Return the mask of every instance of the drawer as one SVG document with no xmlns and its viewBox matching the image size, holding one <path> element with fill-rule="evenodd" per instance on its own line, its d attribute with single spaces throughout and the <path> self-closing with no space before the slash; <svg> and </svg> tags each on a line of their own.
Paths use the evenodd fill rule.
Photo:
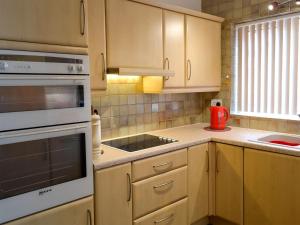
<svg viewBox="0 0 300 225">
<path fill-rule="evenodd" d="M 183 199 L 183 200 L 177 202 L 173 204 L 154 212 L 134 221 L 134 225 L 154 225 L 152 224 L 158 225 L 162 224 L 163 225 L 167 224 L 170 225 L 187 225 L 187 199 Z"/>
<path fill-rule="evenodd" d="M 157 156 L 142 160 L 137 161 L 132 163 L 132 171 L 133 181 L 137 181 L 157 175 L 176 169 L 183 166 L 187 165 L 187 149 L 182 149 L 184 150 L 180 150 L 173 152 Z"/>
<path fill-rule="evenodd" d="M 133 183 L 133 210 L 134 220 L 168 205 L 186 197 L 187 195 L 187 166 L 171 171 L 167 173 L 156 176 L 139 182 Z"/>
</svg>

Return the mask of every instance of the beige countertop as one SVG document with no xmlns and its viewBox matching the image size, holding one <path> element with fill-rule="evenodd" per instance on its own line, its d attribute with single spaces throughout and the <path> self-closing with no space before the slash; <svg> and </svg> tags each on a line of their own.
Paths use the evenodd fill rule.
<svg viewBox="0 0 300 225">
<path fill-rule="evenodd" d="M 211 141 L 228 144 L 251 148 L 278 153 L 296 156 L 300 156 L 300 148 L 291 148 L 249 141 L 272 134 L 280 134 L 275 132 L 258 130 L 243 128 L 231 127 L 230 131 L 221 132 L 207 131 L 203 129 L 209 124 L 200 123 L 198 124 L 190 125 L 168 129 L 149 132 L 146 133 L 178 140 L 178 142 L 134 152 L 127 152 L 109 146 L 101 145 L 101 148 L 104 152 L 104 154 L 94 158 L 93 162 L 95 170 L 106 168 L 117 165 L 137 160 L 157 155 L 188 147 Z"/>
</svg>

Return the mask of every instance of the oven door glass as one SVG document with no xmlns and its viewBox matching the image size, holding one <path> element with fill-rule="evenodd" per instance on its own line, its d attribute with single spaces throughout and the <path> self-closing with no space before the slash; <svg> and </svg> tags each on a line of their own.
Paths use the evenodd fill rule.
<svg viewBox="0 0 300 225">
<path fill-rule="evenodd" d="M 41 110 L 58 109 L 75 108 L 84 107 L 84 85 L 71 85 L 61 86 L 2 86 L 0 89 L 0 113 L 16 112 L 33 111 Z"/>
<path fill-rule="evenodd" d="M 86 147 L 85 134 L 82 133 L 64 136 L 54 137 L 44 139 L 22 142 L 11 144 L 0 145 L 0 199 L 3 199 L 51 186 L 82 178 L 87 176 L 86 165 Z"/>
</svg>

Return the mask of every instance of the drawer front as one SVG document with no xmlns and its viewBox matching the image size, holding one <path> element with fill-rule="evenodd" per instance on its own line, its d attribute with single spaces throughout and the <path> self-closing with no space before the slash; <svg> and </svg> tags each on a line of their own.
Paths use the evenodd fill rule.
<svg viewBox="0 0 300 225">
<path fill-rule="evenodd" d="M 133 178 L 133 182 L 137 181 L 157 175 L 176 169 L 183 166 L 187 165 L 187 149 L 183 149 L 177 151 L 157 156 L 142 160 L 137 161 L 132 164 Z"/>
<path fill-rule="evenodd" d="M 144 180 L 133 184 L 133 211 L 134 219 L 136 219 L 177 201 L 187 196 L 187 167 L 183 167 L 167 173 Z"/>
<path fill-rule="evenodd" d="M 152 224 L 159 225 L 166 225 L 164 224 L 173 225 L 187 225 L 187 199 L 183 199 L 183 200 L 177 202 L 173 204 L 159 210 L 143 217 L 135 221 L 134 220 L 134 225 L 154 225 Z"/>
</svg>

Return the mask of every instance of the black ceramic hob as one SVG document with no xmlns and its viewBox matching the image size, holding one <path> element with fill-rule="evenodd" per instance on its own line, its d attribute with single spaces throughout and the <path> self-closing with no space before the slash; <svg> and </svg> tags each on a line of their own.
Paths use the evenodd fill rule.
<svg viewBox="0 0 300 225">
<path fill-rule="evenodd" d="M 173 139 L 163 137 L 155 136 L 147 134 L 142 134 L 144 135 L 140 135 L 123 138 L 116 139 L 108 141 L 102 142 L 102 144 L 106 145 L 123 150 L 129 152 L 133 152 L 146 149 L 149 148 L 160 146 L 176 142 L 178 141 Z"/>
</svg>

